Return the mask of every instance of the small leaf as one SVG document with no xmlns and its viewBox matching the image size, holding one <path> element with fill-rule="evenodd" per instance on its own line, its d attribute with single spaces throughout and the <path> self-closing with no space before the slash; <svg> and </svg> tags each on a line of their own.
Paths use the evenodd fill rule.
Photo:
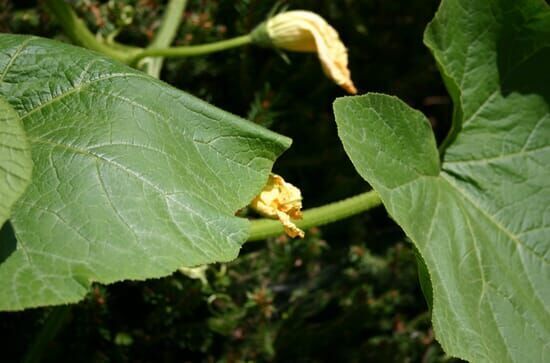
<svg viewBox="0 0 550 363">
<path fill-rule="evenodd" d="M 34 170 L 32 183 L 15 206 L 11 221 L 17 237 L 16 251 L 0 264 L 0 310 L 16 310 L 34 306 L 75 302 L 83 297 L 92 281 L 108 283 L 125 279 L 142 279 L 164 276 L 183 266 L 192 266 L 234 259 L 248 234 L 248 220 L 235 217 L 235 212 L 249 203 L 265 184 L 275 159 L 289 146 L 290 140 L 218 109 L 146 75 L 86 50 L 44 39 L 0 34 L 0 71 L 5 75 L 0 85 L 0 92 L 19 114 L 31 144 Z"/>
<path fill-rule="evenodd" d="M 23 193 L 30 181 L 32 170 L 32 163 L 30 149 L 21 122 L 17 113 L 0 96 L 0 228 L 10 216 L 12 206 Z M 2 74 L 0 74 L 0 79 L 2 79 Z"/>
<path fill-rule="evenodd" d="M 389 213 L 402 227 L 418 248 L 431 278 L 433 298 L 433 322 L 437 338 L 447 353 L 474 362 L 546 362 L 550 360 L 550 242 L 550 71 L 550 11 L 548 5 L 539 0 L 505 1 L 445 0 L 426 33 L 426 41 L 434 53 L 455 105 L 453 130 L 445 145 L 441 168 L 434 138 L 426 118 L 395 98 L 376 94 L 338 99 L 334 106 L 340 137 L 348 154 L 358 171 L 379 193 Z"/>
</svg>

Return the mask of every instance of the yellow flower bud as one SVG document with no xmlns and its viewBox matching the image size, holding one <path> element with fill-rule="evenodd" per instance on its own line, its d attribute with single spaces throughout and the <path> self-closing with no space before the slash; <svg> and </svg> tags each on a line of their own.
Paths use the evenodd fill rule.
<svg viewBox="0 0 550 363">
<path fill-rule="evenodd" d="M 338 33 L 320 16 L 312 12 L 296 10 L 278 14 L 259 26 L 253 31 L 252 36 L 255 43 L 266 46 L 270 46 L 291 51 L 302 52 L 316 52 L 320 60 L 324 73 L 337 84 L 353 95 L 358 93 L 351 79 L 351 75 L 348 66 L 348 56 L 346 48 L 340 39 Z"/>
<path fill-rule="evenodd" d="M 292 184 L 285 182 L 283 178 L 275 174 L 271 174 L 267 183 L 259 195 L 254 198 L 250 205 L 252 208 L 265 217 L 279 220 L 283 225 L 286 233 L 291 237 L 304 237 L 304 232 L 297 227 L 290 219 L 301 219 L 302 198 L 300 190 Z"/>
</svg>

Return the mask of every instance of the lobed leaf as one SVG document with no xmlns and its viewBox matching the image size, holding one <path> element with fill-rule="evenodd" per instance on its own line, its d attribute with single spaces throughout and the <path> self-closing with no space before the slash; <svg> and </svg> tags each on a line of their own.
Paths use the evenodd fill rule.
<svg viewBox="0 0 550 363">
<path fill-rule="evenodd" d="M 444 0 L 435 18 L 426 31 L 426 42 L 434 54 L 455 105 L 453 130 L 442 149 L 441 164 L 433 135 L 426 118 L 397 99 L 376 94 L 338 99 L 334 106 L 340 137 L 349 156 L 359 172 L 379 193 L 388 211 L 414 242 L 426 264 L 433 288 L 433 322 L 437 337 L 448 354 L 475 362 L 547 362 L 550 357 L 550 167 L 550 41 L 550 11 L 548 5 L 538 0 L 504 1 Z"/>
</svg>

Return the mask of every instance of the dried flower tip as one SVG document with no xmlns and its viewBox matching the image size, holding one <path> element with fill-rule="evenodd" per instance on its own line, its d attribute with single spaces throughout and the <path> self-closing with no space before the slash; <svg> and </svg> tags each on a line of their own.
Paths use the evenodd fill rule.
<svg viewBox="0 0 550 363">
<path fill-rule="evenodd" d="M 266 185 L 257 197 L 256 196 L 250 204 L 252 208 L 265 217 L 279 220 L 283 224 L 286 234 L 291 237 L 304 237 L 304 232 L 297 227 L 290 219 L 301 219 L 302 198 L 300 190 L 292 184 L 285 182 L 283 178 L 275 174 L 271 174 Z"/>
<path fill-rule="evenodd" d="M 353 95 L 358 93 L 351 79 L 351 75 L 348 66 L 348 56 L 346 48 L 340 39 L 338 33 L 320 16 L 312 12 L 296 10 L 278 14 L 256 28 L 252 34 L 253 39 L 258 45 L 270 46 L 291 51 L 302 52 L 316 52 L 320 60 L 324 73 L 337 84 Z"/>
</svg>

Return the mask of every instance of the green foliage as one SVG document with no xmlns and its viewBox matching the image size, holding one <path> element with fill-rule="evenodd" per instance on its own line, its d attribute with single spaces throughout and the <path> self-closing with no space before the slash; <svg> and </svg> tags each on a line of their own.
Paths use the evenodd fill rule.
<svg viewBox="0 0 550 363">
<path fill-rule="evenodd" d="M 234 216 L 235 212 L 246 205 L 264 185 L 274 160 L 290 143 L 288 139 L 224 112 L 152 78 L 83 49 L 43 39 L 2 34 L 0 44 L 5 55 L 0 64 L 4 76 L 0 92 L 15 108 L 22 120 L 33 150 L 34 176 L 28 190 L 15 206 L 11 221 L 18 240 L 18 247 L 0 266 L 0 310 L 14 310 L 34 306 L 74 302 L 86 295 L 90 281 L 111 282 L 126 279 L 142 279 L 166 275 L 181 267 L 234 259 L 247 236 L 248 221 Z"/>
<path fill-rule="evenodd" d="M 0 228 L 10 216 L 12 206 L 23 193 L 30 181 L 32 170 L 32 162 L 30 152 L 30 148 L 20 119 L 18 115 L 7 102 L 0 98 Z M 5 78 L 5 73 L 1 73 L 0 79 Z"/>
<path fill-rule="evenodd" d="M 430 327 L 429 316 L 419 295 L 413 254 L 405 242 L 380 234 L 380 240 L 392 239 L 396 242 L 382 253 L 369 249 L 366 243 L 328 245 L 319 230 L 309 230 L 307 239 L 294 241 L 285 238 L 271 239 L 264 244 L 247 244 L 241 256 L 230 263 L 209 265 L 205 272 L 207 284 L 179 273 L 163 279 L 121 283 L 105 286 L 95 285 L 85 301 L 72 307 L 71 317 L 56 341 L 50 344 L 44 362 L 56 362 L 67 356 L 87 357 L 82 361 L 143 361 L 240 362 L 295 361 L 301 357 L 310 362 L 347 362 L 381 361 L 385 362 L 422 361 L 429 363 L 446 362 Z M 0 325 L 24 336 L 22 319 L 38 312 L 32 310 L 5 317 Z"/>
<path fill-rule="evenodd" d="M 549 275 L 543 260 L 539 270 L 523 272 L 517 264 L 522 257 L 528 266 L 537 266 L 536 257 L 510 243 L 509 238 L 485 217 L 508 218 L 502 225 L 514 232 L 532 228 L 519 241 L 542 241 L 532 249 L 543 255 L 548 228 L 543 225 L 548 200 L 545 191 L 530 195 L 538 187 L 547 188 L 548 175 L 539 171 L 547 163 L 548 107 L 548 12 L 542 1 L 445 1 L 425 35 L 454 103 L 453 129 L 437 154 L 430 125 L 439 141 L 446 136 L 450 103 L 428 51 L 420 46 L 421 33 L 439 1 L 382 2 L 356 0 L 340 2 L 292 1 L 291 8 L 312 9 L 328 19 L 348 46 L 353 77 L 360 89 L 396 94 L 427 115 L 430 121 L 399 102 L 378 96 L 362 101 L 347 98 L 353 109 L 369 115 L 366 124 L 381 123 L 388 116 L 392 122 L 369 130 L 354 161 L 380 191 L 385 183 L 417 186 L 416 172 L 429 174 L 426 190 L 412 189 L 385 199 L 388 209 L 421 248 L 418 257 L 399 229 L 380 209 L 322 229 L 308 232 L 307 240 L 270 239 L 265 243 L 247 244 L 236 261 L 154 280 L 87 287 L 94 274 L 86 264 L 56 263 L 55 269 L 72 268 L 68 275 L 77 274 L 77 288 L 89 292 L 83 303 L 72 306 L 66 324 L 44 353 L 44 361 L 59 361 L 71 355 L 85 361 L 329 361 L 440 362 L 449 360 L 434 341 L 429 314 L 418 285 L 417 272 L 429 303 L 434 290 L 436 334 L 450 353 L 479 360 L 508 360 L 501 339 L 512 339 L 507 345 L 512 354 L 535 354 L 542 344 L 530 335 L 537 329 L 546 334 L 548 291 L 543 284 L 533 295 L 531 281 Z M 297 140 L 295 147 L 276 164 L 276 171 L 302 188 L 306 209 L 364 192 L 365 183 L 355 172 L 336 135 L 329 105 L 340 92 L 323 77 L 315 56 L 290 54 L 284 59 L 269 50 L 245 48 L 198 58 L 167 60 L 160 78 L 203 99 Z M 201 44 L 245 34 L 266 17 L 271 8 L 288 3 L 253 0 L 189 1 L 173 45 Z M 122 1 L 73 0 L 70 4 L 102 41 L 147 47 L 159 29 L 166 1 Z M 56 309 L 46 308 L 0 314 L 0 329 L 12 332 L 4 341 L 3 360 L 18 361 L 44 322 L 55 318 Z M 0 1 L 0 31 L 37 34 L 68 40 L 37 3 Z M 115 214 L 103 220 L 104 229 L 90 231 L 89 216 L 106 206 L 104 199 L 90 197 L 66 188 L 72 200 L 59 198 L 57 210 L 81 232 L 130 237 Z M 125 177 L 119 177 L 110 185 L 124 205 L 132 204 L 141 237 L 157 248 L 161 223 L 146 212 L 158 205 L 135 206 L 135 185 L 128 190 Z M 122 136 L 131 116 L 123 112 L 111 122 L 102 117 L 110 107 L 126 109 L 111 98 L 101 98 L 104 107 L 93 107 L 92 116 L 97 125 L 115 125 Z M 10 222 L 0 232 L 0 276 L 3 261 L 13 259 L 25 246 L 17 244 Z M 180 175 L 166 172 L 175 164 L 149 157 L 155 163 L 139 166 L 140 175 L 175 183 Z M 84 170 L 94 180 L 98 174 L 86 168 L 86 159 L 81 155 L 61 150 L 54 160 L 67 171 Z M 60 130 L 39 137 L 54 136 L 89 146 L 106 131 L 98 127 L 91 137 Z M 17 109 L 22 92 L 34 88 L 11 83 L 1 85 L 0 92 Z M 61 256 L 73 253 L 66 244 L 56 245 L 57 238 L 72 238 L 56 222 L 48 246 Z M 172 132 L 150 133 L 158 147 L 175 155 L 189 150 L 165 147 L 175 139 Z M 125 244 L 125 251 L 105 251 L 109 261 L 123 267 L 135 258 Z M 128 87 L 115 84 L 119 96 L 131 98 L 153 86 Z M 34 137 L 47 127 L 31 117 L 33 150 L 48 152 Z M 140 274 L 167 266 L 152 266 L 142 254 L 132 268 Z M 37 224 L 46 214 L 28 214 L 21 209 L 16 219 Z M 29 194 L 52 202 L 56 196 L 30 186 Z M 451 187 L 448 181 L 464 188 L 481 212 Z M 31 99 L 37 102 L 60 89 L 36 87 L 42 92 Z M 65 70 L 50 73 L 57 75 L 79 68 L 80 51 Z M 441 289 L 448 285 L 450 306 L 441 308 Z M 85 122 L 75 114 L 66 119 L 87 133 Z M 438 240 L 425 238 L 427 223 L 433 223 Z M 60 174 L 65 186 L 86 178 L 84 173 L 69 181 L 68 174 Z M 230 209 L 217 211 L 223 219 L 237 221 Z M 164 250 L 164 258 L 176 267 L 174 250 Z M 171 104 L 158 112 L 187 114 Z M 42 293 L 49 285 L 29 285 L 27 290 Z M 124 160 L 137 163 L 144 156 L 142 150 Z M 166 92 L 190 99 L 160 83 L 153 83 Z M 467 232 L 468 221 L 480 239 L 475 241 Z M 76 105 L 63 103 L 65 118 Z M 4 302 L 6 284 L 0 283 L 0 302 Z M 437 215 L 426 214 L 433 205 L 440 206 Z M 521 356 L 519 361 L 536 361 L 544 358 Z M 362 135 L 365 129 L 357 125 L 357 132 L 347 137 Z M 220 208 L 221 202 L 214 198 L 208 202 Z M 33 261 L 46 261 L 34 251 Z M 157 99 L 146 99 L 142 104 L 153 105 Z M 534 310 L 523 305 L 532 298 Z M 76 204 L 86 200 L 86 208 L 78 208 Z M 214 122 L 195 115 L 204 124 Z M 487 277 L 483 290 L 480 273 Z M 131 126 L 129 136 L 140 132 Z M 383 108 L 388 114 L 372 115 Z M 244 206 L 244 198 L 234 205 Z M 237 216 L 247 216 L 246 208 Z"/>
<path fill-rule="evenodd" d="M 434 137 L 424 116 L 397 99 L 379 94 L 339 99 L 334 105 L 340 136 L 347 152 L 359 172 L 379 192 L 388 211 L 415 243 L 427 266 L 433 289 L 433 322 L 437 337 L 447 353 L 473 361 L 524 362 L 543 362 L 548 360 L 547 344 L 550 336 L 548 246 L 550 191 L 549 147 L 550 117 L 550 75 L 546 70 L 550 60 L 550 8 L 540 0 L 527 0 L 511 4 L 505 1 L 491 3 L 465 0 L 445 0 L 426 33 L 426 41 L 433 51 L 455 104 L 453 128 L 440 164 Z"/>
</svg>

